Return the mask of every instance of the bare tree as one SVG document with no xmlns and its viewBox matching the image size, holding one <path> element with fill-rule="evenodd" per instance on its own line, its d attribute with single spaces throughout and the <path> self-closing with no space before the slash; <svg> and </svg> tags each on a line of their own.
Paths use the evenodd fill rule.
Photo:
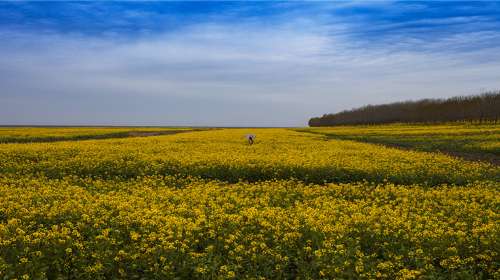
<svg viewBox="0 0 500 280">
<path fill-rule="evenodd" d="M 469 122 L 498 122 L 500 118 L 500 91 L 491 91 L 479 95 L 467 96 L 459 96 L 446 99 L 426 99 L 415 101 L 409 101 L 378 105 L 369 105 L 333 114 L 325 114 L 322 116 L 309 119 L 309 126 L 325 126 L 366 124 L 405 123 L 431 123 L 454 122 L 464 121 Z"/>
</svg>

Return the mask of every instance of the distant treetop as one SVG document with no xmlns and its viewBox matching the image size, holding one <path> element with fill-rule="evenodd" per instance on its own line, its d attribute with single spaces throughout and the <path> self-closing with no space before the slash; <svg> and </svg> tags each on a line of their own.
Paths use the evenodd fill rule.
<svg viewBox="0 0 500 280">
<path fill-rule="evenodd" d="M 471 96 L 459 96 L 446 99 L 424 99 L 416 101 L 409 101 L 378 105 L 369 105 L 333 114 L 326 114 L 320 117 L 314 117 L 309 120 L 309 126 L 324 126 L 347 125 L 370 124 L 405 123 L 437 123 L 462 121 L 479 122 L 498 122 L 500 118 L 500 91 L 495 91 Z"/>
</svg>

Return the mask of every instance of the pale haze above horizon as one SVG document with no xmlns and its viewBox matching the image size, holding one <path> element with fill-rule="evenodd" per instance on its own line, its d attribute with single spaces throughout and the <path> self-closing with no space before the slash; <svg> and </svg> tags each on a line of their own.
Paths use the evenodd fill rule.
<svg viewBox="0 0 500 280">
<path fill-rule="evenodd" d="M 428 98 L 444 98 L 500 89 L 500 2 L 487 1 L 461 2 L 440 1 L 422 2 L 377 1 L 329 2 L 85 2 L 15 2 L 0 2 L 0 125 L 152 125 L 175 126 L 306 126 L 309 118 L 365 105 Z"/>
</svg>

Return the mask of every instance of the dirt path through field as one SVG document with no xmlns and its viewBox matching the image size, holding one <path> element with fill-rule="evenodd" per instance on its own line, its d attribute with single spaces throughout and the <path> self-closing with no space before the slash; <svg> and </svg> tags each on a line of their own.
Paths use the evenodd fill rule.
<svg viewBox="0 0 500 280">
<path fill-rule="evenodd" d="M 350 140 L 355 141 L 367 143 L 383 145 L 383 146 L 400 149 L 404 150 L 425 152 L 434 153 L 439 153 L 459 158 L 470 161 L 477 161 L 489 163 L 495 165 L 500 166 L 500 158 L 494 154 L 482 153 L 476 153 L 464 152 L 441 150 L 430 151 L 422 150 L 406 146 L 393 143 L 384 143 L 368 141 Z M 344 139 L 337 139 L 340 140 L 346 140 Z"/>
<path fill-rule="evenodd" d="M 484 153 L 478 153 L 464 152 L 444 150 L 437 150 L 431 151 L 419 149 L 409 146 L 401 144 L 373 141 L 366 139 L 354 139 L 338 136 L 316 132 L 313 132 L 305 130 L 297 130 L 295 131 L 309 133 L 317 135 L 322 135 L 328 139 L 343 140 L 359 142 L 372 144 L 376 144 L 388 147 L 411 151 L 427 152 L 432 153 L 440 153 L 469 161 L 476 161 L 488 163 L 493 165 L 500 166 L 500 158 L 494 154 Z"/>
</svg>

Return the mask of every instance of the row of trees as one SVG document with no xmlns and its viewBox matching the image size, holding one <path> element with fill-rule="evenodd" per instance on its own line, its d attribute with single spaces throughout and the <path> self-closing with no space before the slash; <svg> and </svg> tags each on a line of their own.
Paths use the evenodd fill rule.
<svg viewBox="0 0 500 280">
<path fill-rule="evenodd" d="M 398 102 L 394 103 L 379 105 L 369 105 L 359 108 L 344 111 L 334 114 L 326 114 L 321 117 L 310 118 L 309 123 L 310 126 L 324 126 L 345 125 L 368 124 L 405 123 L 433 123 L 462 121 L 479 122 L 496 122 L 500 120 L 500 91 L 494 91 L 472 96 L 461 96 L 444 99 L 426 99 L 415 101 Z"/>
</svg>

